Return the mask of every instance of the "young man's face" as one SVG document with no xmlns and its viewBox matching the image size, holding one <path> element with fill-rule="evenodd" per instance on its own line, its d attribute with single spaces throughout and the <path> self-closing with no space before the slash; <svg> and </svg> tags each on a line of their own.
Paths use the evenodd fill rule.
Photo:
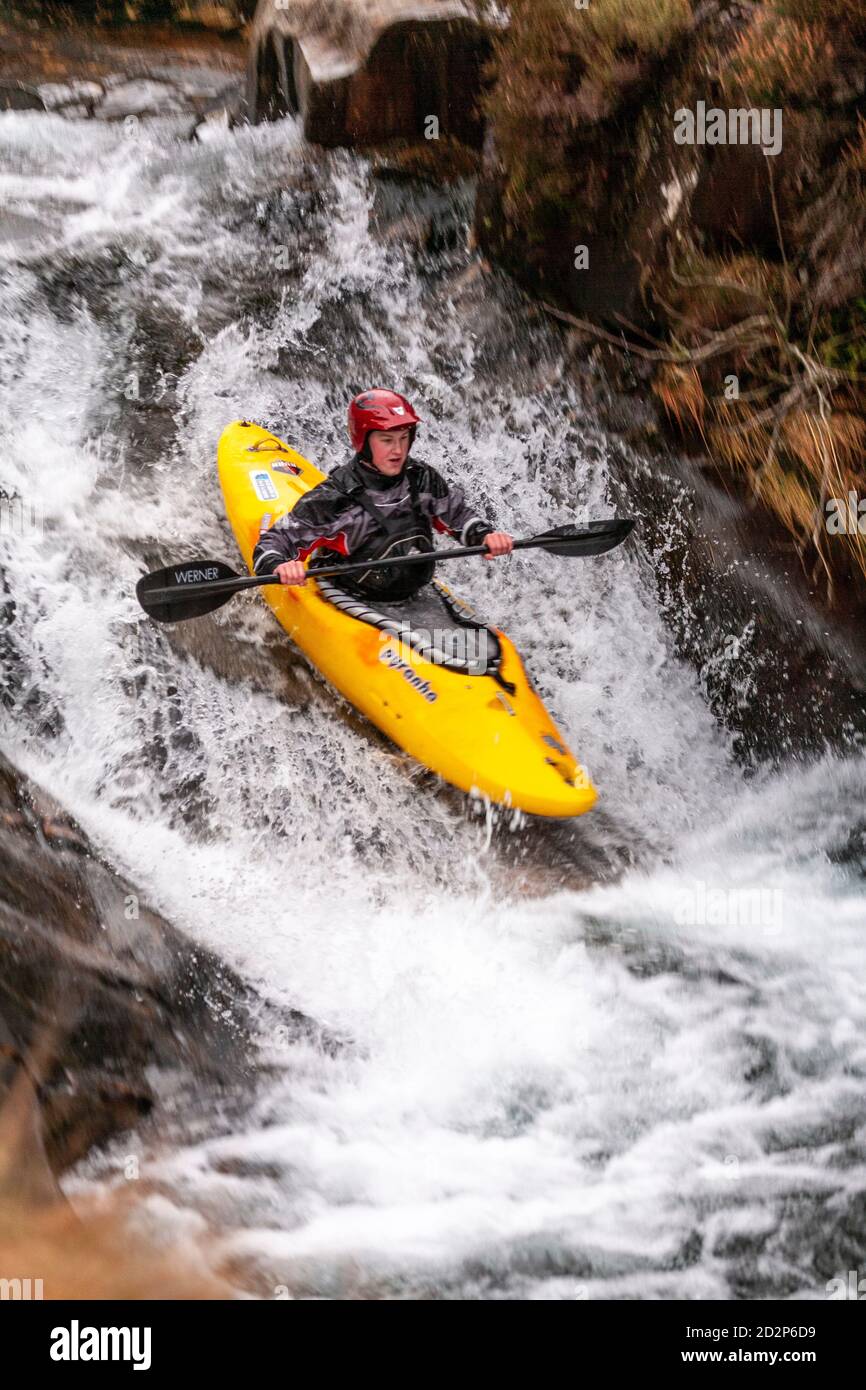
<svg viewBox="0 0 866 1390">
<path fill-rule="evenodd" d="M 401 426 L 386 431 L 374 430 L 368 434 L 373 466 L 379 471 L 389 476 L 395 476 L 401 472 L 409 451 L 411 431 L 411 426 Z"/>
</svg>

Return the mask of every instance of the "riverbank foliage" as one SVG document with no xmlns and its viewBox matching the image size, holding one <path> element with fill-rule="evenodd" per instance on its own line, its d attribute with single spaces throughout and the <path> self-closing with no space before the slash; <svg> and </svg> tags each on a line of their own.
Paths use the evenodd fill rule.
<svg viewBox="0 0 866 1390">
<path fill-rule="evenodd" d="M 670 326 L 668 342 L 676 355 L 659 369 L 653 387 L 672 422 L 683 436 L 698 435 L 714 460 L 742 480 L 751 495 L 769 509 L 793 537 L 814 578 L 823 577 L 825 590 L 831 600 L 839 577 L 852 570 L 866 579 L 866 537 L 856 525 L 834 533 L 825 525 L 834 499 L 847 507 L 849 495 L 864 497 L 866 446 L 866 296 L 824 312 L 809 303 L 792 268 L 752 255 L 706 256 L 694 251 L 679 268 L 670 268 L 666 309 Z"/>
<path fill-rule="evenodd" d="M 669 140 L 669 107 L 702 97 L 710 104 L 783 108 L 785 145 L 777 160 L 702 152 L 691 167 L 683 160 L 685 200 L 659 235 L 634 234 L 645 310 L 640 341 L 658 361 L 655 390 L 676 430 L 701 442 L 722 474 L 732 476 L 782 523 L 830 599 L 845 575 L 866 576 L 866 538 L 855 529 L 830 540 L 824 521 L 829 498 L 866 497 L 866 271 L 866 118 L 862 114 L 863 39 L 866 34 L 866 0 L 761 0 L 725 26 L 679 0 L 589 0 L 585 10 L 568 0 L 512 0 L 510 27 L 497 37 L 487 104 L 501 197 L 501 224 L 495 239 L 515 268 L 524 252 L 529 282 L 546 284 L 551 255 L 589 207 L 595 217 L 622 206 L 627 215 L 595 226 L 624 244 L 641 219 L 641 175 Z M 622 315 L 606 317 L 593 301 L 592 317 L 622 339 Z M 603 190 L 620 187 L 627 197 L 614 203 Z M 689 202 L 699 180 L 700 202 Z"/>
<path fill-rule="evenodd" d="M 573 0 L 511 0 L 509 26 L 496 39 L 488 76 L 493 80 L 484 102 L 485 114 L 495 127 L 497 147 L 506 173 L 503 196 L 509 212 L 526 221 L 532 235 L 541 240 L 546 226 L 561 213 L 563 203 L 571 193 L 571 144 L 587 122 L 611 113 L 618 85 L 631 67 L 638 76 L 642 64 L 661 57 L 692 22 L 689 0 L 588 0 L 586 9 L 577 8 Z"/>
</svg>

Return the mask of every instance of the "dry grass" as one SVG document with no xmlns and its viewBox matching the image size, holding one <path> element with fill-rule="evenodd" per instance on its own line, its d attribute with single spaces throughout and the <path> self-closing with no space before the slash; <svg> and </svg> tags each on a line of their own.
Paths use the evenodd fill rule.
<svg viewBox="0 0 866 1390">
<path fill-rule="evenodd" d="M 773 0 L 774 8 L 783 15 L 806 22 L 814 21 L 819 15 L 822 22 L 849 26 L 857 32 L 866 31 L 866 0 Z"/>
<path fill-rule="evenodd" d="M 695 427 L 703 434 L 707 403 L 702 381 L 695 366 L 667 363 L 657 373 L 652 389 L 662 402 L 669 418 L 684 432 L 691 427 Z"/>
<path fill-rule="evenodd" d="M 713 402 L 712 409 L 712 422 L 707 429 L 706 438 L 712 453 L 734 471 L 750 472 L 755 467 L 755 460 L 761 460 L 767 456 L 771 442 L 771 432 L 759 419 L 754 412 L 747 412 L 735 402 L 723 398 Z"/>
<path fill-rule="evenodd" d="M 844 280 L 832 300 L 800 245 L 790 255 L 783 243 L 773 182 L 768 191 L 779 236 L 779 255 L 771 259 L 745 250 L 723 257 L 676 249 L 681 262 L 666 276 L 655 275 L 648 294 L 667 333 L 666 342 L 630 344 L 630 351 L 659 364 L 654 389 L 668 415 L 684 433 L 698 433 L 721 463 L 743 475 L 753 494 L 776 513 L 806 555 L 824 569 L 829 592 L 833 581 L 821 511 L 828 497 L 845 495 L 863 455 L 866 372 L 860 354 L 866 347 L 856 290 Z M 497 39 L 495 81 L 486 103 L 503 169 L 504 245 L 515 226 L 527 264 L 547 265 L 550 245 L 574 219 L 575 208 L 603 201 L 592 160 L 581 165 L 581 145 L 599 122 L 611 118 L 624 90 L 653 70 L 643 59 L 662 55 L 692 23 L 691 7 L 679 0 L 590 0 L 586 9 L 576 9 L 571 0 L 511 0 L 511 27 Z M 753 7 L 751 19 L 727 57 L 718 81 L 733 105 L 821 108 L 838 74 L 837 48 L 849 41 L 841 23 L 856 26 L 866 13 L 866 0 L 767 0 Z M 837 202 L 843 216 L 855 205 L 866 160 L 866 120 L 861 119 L 856 135 L 841 157 L 838 169 L 854 190 L 840 188 Z M 847 557 L 866 575 L 863 537 L 839 538 L 833 557 Z M 549 311 L 583 331 L 620 345 L 621 336 L 546 304 Z"/>
<path fill-rule="evenodd" d="M 817 516 L 812 493 L 797 475 L 774 467 L 763 480 L 761 494 L 763 502 L 791 535 L 798 539 L 802 550 L 813 540 Z"/>
<path fill-rule="evenodd" d="M 696 329 L 717 330 L 731 326 L 747 316 L 764 312 L 768 302 L 781 304 L 796 297 L 800 289 L 796 276 L 785 266 L 745 252 L 737 252 L 724 256 L 709 256 L 693 250 L 683 261 L 679 271 L 671 273 L 669 286 L 659 293 L 667 296 L 664 306 L 684 323 Z"/>
<path fill-rule="evenodd" d="M 619 50 L 631 47 L 642 53 L 662 55 L 691 22 L 691 8 L 687 0 L 591 0 L 585 10 L 573 10 L 578 22 L 588 26 L 592 36 L 591 40 L 581 40 L 601 49 L 602 54 L 612 56 Z"/>
<path fill-rule="evenodd" d="M 848 409 L 831 410 L 820 397 L 813 406 L 761 411 L 749 402 L 714 400 L 711 409 L 713 423 L 704 434 L 713 455 L 747 479 L 753 493 L 773 512 L 798 543 L 802 555 L 813 554 L 817 566 L 824 569 L 828 594 L 832 598 L 835 570 L 845 553 L 860 573 L 866 578 L 866 538 L 857 532 L 832 538 L 839 552 L 831 553 L 824 524 L 825 506 L 829 499 L 846 499 L 850 490 L 863 496 L 864 480 L 863 460 L 866 449 L 866 417 Z"/>
<path fill-rule="evenodd" d="M 853 491 L 862 496 L 866 485 L 866 377 L 856 371 L 856 345 L 866 341 L 866 316 L 854 314 L 855 328 L 840 335 L 831 318 L 809 313 L 797 278 L 787 265 L 773 265 L 751 255 L 711 257 L 692 252 L 677 269 L 671 268 L 666 294 L 656 293 L 671 326 L 671 342 L 653 387 L 669 417 L 684 434 L 697 432 L 718 462 L 744 477 L 750 489 L 793 535 L 804 557 L 810 555 L 824 574 L 831 599 L 835 572 L 845 556 L 866 578 L 866 538 L 855 532 L 834 537 L 832 551 L 824 523 L 825 503 Z M 737 396 L 729 399 L 731 376 L 736 379 Z"/>
<path fill-rule="evenodd" d="M 720 75 L 722 89 L 729 100 L 745 100 L 752 104 L 774 106 L 782 102 L 810 103 L 819 102 L 833 79 L 835 58 L 834 48 L 827 30 L 820 23 L 808 23 L 783 16 L 769 8 L 756 11 L 749 25 L 728 57 Z"/>
<path fill-rule="evenodd" d="M 812 411 L 795 409 L 786 416 L 782 425 L 782 436 L 787 452 L 801 463 L 807 474 L 817 480 L 822 478 L 828 457 L 832 465 L 830 496 L 843 497 L 863 481 L 863 463 L 866 456 L 866 419 L 849 411 L 839 410 L 824 418 Z"/>
<path fill-rule="evenodd" d="M 866 174 L 866 117 L 860 116 L 858 122 L 858 135 L 846 148 L 844 154 L 844 162 L 848 169 L 857 174 Z"/>
</svg>

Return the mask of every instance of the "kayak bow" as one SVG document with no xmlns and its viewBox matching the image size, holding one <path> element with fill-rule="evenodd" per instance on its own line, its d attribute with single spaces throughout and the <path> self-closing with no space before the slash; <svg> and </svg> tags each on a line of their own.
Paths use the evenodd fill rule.
<svg viewBox="0 0 866 1390">
<path fill-rule="evenodd" d="M 497 657 L 482 674 L 477 662 L 460 665 L 402 625 L 341 593 L 325 581 L 311 578 L 305 586 L 266 586 L 261 591 L 285 631 L 328 681 L 401 748 L 456 787 L 541 817 L 577 817 L 592 807 L 598 794 L 532 688 L 516 649 L 504 633 L 475 624 L 469 631 L 488 634 Z M 261 530 L 273 524 L 326 475 L 268 431 L 250 422 L 240 420 L 226 427 L 219 442 L 218 469 L 228 517 L 248 569 Z M 467 627 L 466 608 L 440 584 L 444 614 L 450 611 L 454 628 Z"/>
</svg>

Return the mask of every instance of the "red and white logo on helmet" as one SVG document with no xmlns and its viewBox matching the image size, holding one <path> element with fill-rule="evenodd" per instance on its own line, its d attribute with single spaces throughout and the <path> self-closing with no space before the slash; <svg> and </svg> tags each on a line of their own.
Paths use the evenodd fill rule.
<svg viewBox="0 0 866 1390">
<path fill-rule="evenodd" d="M 368 434 L 373 430 L 386 430 L 406 425 L 416 425 L 422 423 L 407 399 L 398 393 L 384 389 L 374 389 L 360 393 L 350 404 L 348 412 L 348 427 L 353 448 L 358 452 L 362 450 Z"/>
</svg>

